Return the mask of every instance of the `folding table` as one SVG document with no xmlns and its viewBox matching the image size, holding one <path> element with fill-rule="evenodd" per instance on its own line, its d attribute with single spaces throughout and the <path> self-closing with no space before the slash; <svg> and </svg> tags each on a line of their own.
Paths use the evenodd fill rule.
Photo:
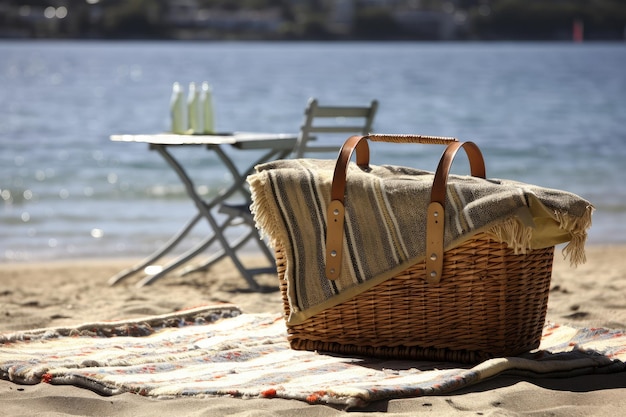
<svg viewBox="0 0 626 417">
<path fill-rule="evenodd" d="M 253 290 L 259 289 L 252 272 L 243 265 L 237 256 L 233 256 L 235 250 L 251 237 L 250 233 L 231 243 L 225 235 L 225 229 L 229 226 L 228 222 L 221 222 L 211 210 L 216 209 L 235 193 L 240 192 L 250 195 L 245 186 L 245 180 L 257 164 L 276 159 L 284 158 L 292 152 L 297 140 L 297 134 L 284 134 L 235 132 L 231 134 L 201 135 L 155 134 L 123 135 L 111 135 L 110 140 L 118 142 L 147 143 L 150 149 L 157 151 L 176 173 L 185 186 L 187 194 L 194 202 L 197 212 L 180 231 L 176 234 L 162 247 L 138 264 L 117 274 L 109 279 L 109 284 L 113 285 L 144 269 L 172 251 L 188 234 L 200 220 L 205 219 L 214 232 L 189 250 L 170 262 L 155 274 L 147 274 L 136 284 L 140 287 L 154 282 L 168 273 L 193 259 L 217 240 L 222 248 L 211 257 L 209 262 L 205 262 L 202 267 L 204 268 L 228 255 Z M 198 193 L 191 179 L 180 162 L 179 162 L 167 148 L 180 146 L 204 146 L 210 151 L 215 152 L 224 165 L 232 175 L 232 184 L 209 200 L 204 200 Z M 225 152 L 224 147 L 231 147 L 241 150 L 257 151 L 262 154 L 251 164 L 244 167 L 238 167 L 235 161 Z M 272 254 L 262 241 L 258 241 L 267 258 L 271 258 Z"/>
</svg>

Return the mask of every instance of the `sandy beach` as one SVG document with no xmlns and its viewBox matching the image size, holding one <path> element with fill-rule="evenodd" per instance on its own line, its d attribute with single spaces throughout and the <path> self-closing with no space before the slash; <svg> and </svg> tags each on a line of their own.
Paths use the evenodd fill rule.
<svg viewBox="0 0 626 417">
<path fill-rule="evenodd" d="M 281 312 L 281 298 L 278 290 L 255 293 L 247 291 L 245 282 L 226 260 L 207 272 L 184 277 L 169 276 L 148 287 L 136 288 L 133 277 L 113 287 L 107 286 L 107 279 L 120 270 L 132 265 L 135 260 L 121 259 L 98 259 L 34 263 L 0 264 L 0 333 L 44 327 L 80 324 L 84 322 L 133 318 L 168 313 L 185 308 L 221 302 L 235 303 L 248 313 Z M 515 377 L 499 377 L 450 395 L 397 400 L 375 403 L 365 409 L 349 413 L 355 416 L 411 416 L 424 414 L 438 416 L 471 415 L 496 416 L 539 415 L 562 416 L 619 416 L 626 406 L 626 373 L 619 374 L 583 376 L 563 379 L 527 379 Z M 0 415 L 23 416 L 109 415 L 130 416 L 153 415 L 228 416 L 335 416 L 346 412 L 329 406 L 313 405 L 293 400 L 220 398 L 156 400 L 131 394 L 104 397 L 85 389 L 45 384 L 29 386 L 0 381 Z M 587 263 L 575 269 L 562 259 L 559 247 L 556 253 L 547 320 L 555 323 L 618 329 L 626 329 L 626 245 L 587 246 Z M 271 275 L 260 277 L 262 285 L 273 286 L 276 278 Z"/>
</svg>

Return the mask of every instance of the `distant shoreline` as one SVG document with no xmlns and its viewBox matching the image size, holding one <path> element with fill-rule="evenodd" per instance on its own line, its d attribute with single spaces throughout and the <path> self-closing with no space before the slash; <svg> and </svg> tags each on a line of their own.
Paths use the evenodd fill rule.
<svg viewBox="0 0 626 417">
<path fill-rule="evenodd" d="M 148 37 L 144 38 L 49 38 L 24 37 L 0 37 L 0 42 L 39 42 L 43 43 L 62 42 L 72 42 L 89 43 L 93 42 L 112 43 L 140 42 L 189 43 L 281 43 L 289 44 L 304 43 L 323 43 L 328 44 L 335 43 L 339 44 L 354 43 L 362 44 L 371 43 L 405 43 L 428 44 L 546 44 L 570 44 L 574 45 L 599 44 L 626 44 L 626 39 L 609 39 L 587 40 L 579 43 L 563 39 L 529 40 L 505 39 L 437 40 L 409 39 L 203 39 L 199 38 L 193 39 L 153 38 Z"/>
</svg>

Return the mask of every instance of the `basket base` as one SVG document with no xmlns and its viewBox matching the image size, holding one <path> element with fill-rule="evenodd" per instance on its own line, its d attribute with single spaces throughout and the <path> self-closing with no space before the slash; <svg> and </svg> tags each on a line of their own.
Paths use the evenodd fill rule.
<svg viewBox="0 0 626 417">
<path fill-rule="evenodd" d="M 494 355 L 484 352 L 461 350 L 426 348 L 414 346 L 407 346 L 381 347 L 362 345 L 352 345 L 329 342 L 322 342 L 310 340 L 292 339 L 290 345 L 292 349 L 297 350 L 317 351 L 323 353 L 339 354 L 352 357 L 375 357 L 385 359 L 416 360 L 441 361 L 447 362 L 470 363 L 477 363 L 494 357 Z M 534 347 L 517 352 L 520 354 L 533 349 Z"/>
</svg>

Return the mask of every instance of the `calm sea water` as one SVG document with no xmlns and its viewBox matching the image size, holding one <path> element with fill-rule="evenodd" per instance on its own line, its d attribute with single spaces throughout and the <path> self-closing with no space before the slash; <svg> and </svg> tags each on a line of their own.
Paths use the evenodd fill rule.
<svg viewBox="0 0 626 417">
<path fill-rule="evenodd" d="M 485 154 L 489 177 L 509 178 L 577 193 L 593 202 L 596 208 L 589 241 L 597 243 L 626 241 L 626 44 L 512 43 L 330 43 L 38 42 L 0 42 L 0 261 L 107 256 L 145 256 L 163 243 L 186 222 L 195 211 L 181 184 L 162 159 L 144 145 L 112 143 L 108 138 L 113 133 L 155 133 L 168 129 L 168 108 L 172 82 L 209 81 L 213 87 L 217 129 L 280 132 L 297 132 L 307 98 L 315 96 L 325 103 L 356 104 L 376 98 L 381 102 L 374 129 L 378 132 L 447 135 L 477 142 Z M 373 163 L 391 163 L 434 170 L 441 148 L 384 144 L 373 148 Z M 207 195 L 217 192 L 229 180 L 214 156 L 204 150 L 180 150 L 179 154 Z M 233 154 L 243 164 L 251 155 L 241 152 Z M 199 228 L 192 239 L 199 240 L 207 230 Z"/>
</svg>

